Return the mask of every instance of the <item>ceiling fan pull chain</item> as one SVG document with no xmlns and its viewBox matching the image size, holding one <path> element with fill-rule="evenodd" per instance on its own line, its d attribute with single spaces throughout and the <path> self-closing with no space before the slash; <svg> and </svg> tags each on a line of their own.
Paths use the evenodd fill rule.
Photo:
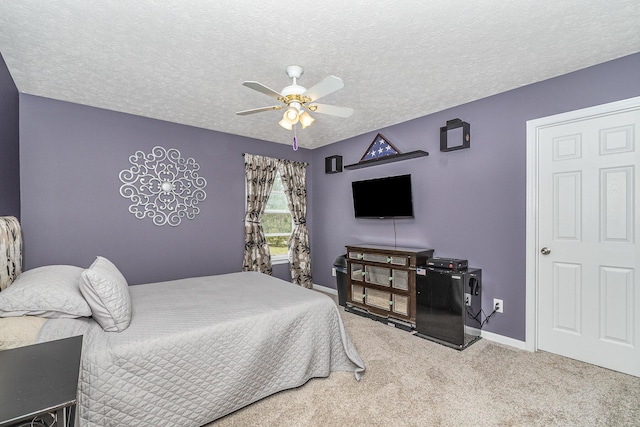
<svg viewBox="0 0 640 427">
<path fill-rule="evenodd" d="M 293 150 L 296 151 L 297 151 L 298 147 L 297 140 L 296 131 L 296 127 L 294 124 L 294 129 L 293 146 Z"/>
</svg>

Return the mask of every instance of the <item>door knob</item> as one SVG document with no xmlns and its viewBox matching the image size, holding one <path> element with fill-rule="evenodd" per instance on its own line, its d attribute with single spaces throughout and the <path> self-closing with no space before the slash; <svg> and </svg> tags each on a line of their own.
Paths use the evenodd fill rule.
<svg viewBox="0 0 640 427">
<path fill-rule="evenodd" d="M 551 250 L 549 248 L 545 247 L 544 246 L 541 250 L 541 252 L 543 255 L 547 255 L 551 253 Z"/>
</svg>

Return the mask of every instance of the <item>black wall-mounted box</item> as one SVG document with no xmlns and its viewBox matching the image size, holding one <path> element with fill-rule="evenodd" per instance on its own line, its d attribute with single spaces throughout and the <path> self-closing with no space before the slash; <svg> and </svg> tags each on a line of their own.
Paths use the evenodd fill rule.
<svg viewBox="0 0 640 427">
<path fill-rule="evenodd" d="M 325 158 L 325 174 L 341 173 L 343 169 L 342 156 L 338 155 L 333 155 L 335 156 L 330 156 Z"/>
<path fill-rule="evenodd" d="M 440 128 L 440 151 L 447 152 L 461 149 L 470 148 L 470 124 L 459 119 L 455 119 L 447 121 L 446 126 Z"/>
</svg>

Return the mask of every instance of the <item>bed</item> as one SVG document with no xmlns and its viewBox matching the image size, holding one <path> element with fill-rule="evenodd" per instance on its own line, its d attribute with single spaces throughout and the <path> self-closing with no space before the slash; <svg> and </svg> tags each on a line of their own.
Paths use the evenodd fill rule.
<svg viewBox="0 0 640 427">
<path fill-rule="evenodd" d="M 138 425 L 201 426 L 274 393 L 303 385 L 311 378 L 328 376 L 332 371 L 352 371 L 356 380 L 364 373 L 364 364 L 350 340 L 334 302 L 326 295 L 257 272 L 235 273 L 131 286 L 122 283 L 115 266 L 102 256 L 87 268 L 71 266 L 49 266 L 20 273 L 20 266 L 10 280 L 15 282 L 0 293 L 0 320 L 38 319 L 36 342 L 42 342 L 83 334 L 83 351 L 79 380 L 77 426 L 134 426 Z M 53 312 L 51 307 L 38 306 L 25 313 L 25 307 L 7 307 L 7 299 L 24 285 L 24 277 L 30 279 L 39 274 L 44 282 L 59 273 L 50 269 L 64 271 L 66 285 L 79 273 L 80 293 L 91 309 L 89 315 L 79 316 L 74 313 Z M 130 308 L 128 321 L 118 310 L 128 300 Z M 82 314 L 86 309 L 79 298 L 73 309 Z M 21 251 L 14 248 L 8 262 L 13 264 Z M 93 280 L 93 289 L 86 288 L 97 273 L 105 280 Z M 0 252 L 9 246 L 0 242 Z M 118 304 L 103 303 L 111 298 Z"/>
</svg>

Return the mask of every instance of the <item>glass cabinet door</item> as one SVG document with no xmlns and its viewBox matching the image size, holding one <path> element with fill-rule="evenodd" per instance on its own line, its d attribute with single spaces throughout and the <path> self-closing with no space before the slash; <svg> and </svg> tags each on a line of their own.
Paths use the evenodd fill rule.
<svg viewBox="0 0 640 427">
<path fill-rule="evenodd" d="M 409 300 L 408 296 L 393 294 L 392 297 L 392 303 L 391 307 L 393 312 L 401 315 L 408 316 L 409 310 Z"/>
<path fill-rule="evenodd" d="M 397 289 L 408 290 L 409 280 L 409 272 L 406 270 L 401 270 L 394 269 L 392 272 L 392 287 Z"/>
<path fill-rule="evenodd" d="M 390 307 L 391 295 L 389 292 L 384 291 L 370 288 L 365 288 L 365 304 L 385 310 L 389 310 Z"/>
<path fill-rule="evenodd" d="M 390 258 L 386 255 L 369 253 L 364 253 L 362 259 L 365 261 L 381 263 L 386 263 L 390 262 Z"/>
<path fill-rule="evenodd" d="M 351 279 L 357 281 L 362 281 L 363 279 L 364 274 L 363 272 L 363 268 L 361 264 L 351 264 L 351 272 L 350 270 Z"/>
<path fill-rule="evenodd" d="M 384 286 L 390 286 L 390 269 L 388 268 L 365 265 L 365 282 Z"/>
<path fill-rule="evenodd" d="M 357 285 L 353 284 L 351 288 L 351 300 L 355 302 L 362 303 L 364 302 L 365 293 L 364 292 L 364 287 L 361 285 Z"/>
<path fill-rule="evenodd" d="M 394 265 L 402 266 L 406 266 L 408 261 L 409 260 L 405 257 L 397 256 L 391 256 L 389 260 L 390 263 Z"/>
</svg>

